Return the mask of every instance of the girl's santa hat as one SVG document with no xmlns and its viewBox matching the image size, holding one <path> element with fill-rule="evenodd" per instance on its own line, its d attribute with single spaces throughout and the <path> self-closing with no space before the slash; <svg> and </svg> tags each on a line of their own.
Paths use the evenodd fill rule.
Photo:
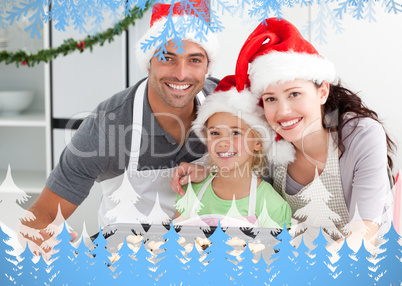
<svg viewBox="0 0 402 286">
<path fill-rule="evenodd" d="M 311 44 L 305 40 L 295 26 L 283 19 L 275 18 L 271 18 L 264 21 L 253 31 L 245 42 L 239 54 L 236 66 L 236 79 L 238 86 L 238 90 L 243 90 L 249 79 L 250 83 L 250 90 L 257 96 L 261 96 L 262 92 L 270 85 L 280 82 L 285 82 L 297 79 L 311 80 L 316 83 L 321 84 L 324 80 L 334 84 L 336 80 L 336 72 L 333 64 L 321 56 Z"/>
<path fill-rule="evenodd" d="M 199 33 L 206 30 L 204 21 L 208 22 L 209 10 L 205 0 L 197 0 L 191 4 L 200 8 L 199 13 L 203 14 L 204 20 L 198 18 L 194 13 L 194 9 L 192 9 L 190 14 L 189 9 L 185 9 L 180 1 L 174 5 L 157 3 L 153 7 L 150 25 L 150 27 L 137 44 L 136 55 L 138 64 L 143 71 L 147 72 L 150 65 L 150 61 L 154 55 L 158 46 L 161 42 L 161 40 L 149 47 L 148 46 L 146 51 L 141 49 L 141 45 L 160 36 L 166 25 L 174 25 L 174 28 L 181 40 L 191 41 L 200 45 L 205 51 L 208 57 L 208 72 L 211 73 L 215 66 L 218 54 L 218 40 L 216 34 L 210 31 L 207 31 L 205 37 Z M 191 32 L 187 31 L 183 32 L 182 26 L 190 24 L 191 22 Z M 168 41 L 173 39 L 174 35 L 171 32 L 167 39 Z M 171 12 L 172 23 L 168 22 L 168 17 Z"/>
<path fill-rule="evenodd" d="M 213 114 L 223 112 L 231 114 L 238 117 L 254 130 L 258 132 L 263 142 L 263 146 L 262 150 L 265 155 L 266 153 L 269 163 L 287 164 L 293 161 L 295 152 L 292 144 L 284 140 L 276 140 L 277 134 L 269 125 L 265 117 L 263 108 L 259 104 L 259 100 L 247 90 L 237 91 L 235 76 L 231 75 L 224 78 L 220 82 L 213 94 L 207 96 L 203 103 L 199 108 L 196 118 L 192 125 L 192 129 L 201 140 L 206 144 L 206 124 L 208 120 Z"/>
</svg>

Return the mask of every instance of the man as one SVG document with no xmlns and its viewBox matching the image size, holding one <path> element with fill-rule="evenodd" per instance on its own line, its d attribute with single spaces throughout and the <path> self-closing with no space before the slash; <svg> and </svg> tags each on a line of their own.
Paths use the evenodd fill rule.
<svg viewBox="0 0 402 286">
<path fill-rule="evenodd" d="M 137 54 L 140 63 L 147 68 L 149 77 L 101 103 L 90 116 L 86 118 L 61 155 L 59 163 L 50 175 L 41 194 L 29 209 L 36 217 L 36 221 L 28 223 L 31 228 L 42 229 L 56 218 L 59 204 L 64 218 L 68 218 L 86 197 L 95 181 L 100 182 L 103 190 L 103 197 L 99 213 L 99 221 L 101 226 L 116 222 L 152 221 L 146 220 L 154 207 L 159 205 L 166 215 L 173 218 L 175 194 L 169 186 L 172 170 L 181 162 L 191 162 L 201 157 L 205 151 L 205 147 L 190 130 L 191 122 L 195 119 L 197 106 L 201 103 L 202 97 L 211 93 L 219 81 L 206 77 L 216 58 L 216 44 L 215 35 L 209 34 L 211 38 L 206 42 L 199 42 L 192 34 L 186 34 L 183 40 L 185 52 L 177 55 L 175 44 L 170 40 L 164 53 L 165 60 L 159 60 L 154 56 L 156 48 L 149 50 L 145 53 L 138 49 Z M 156 35 L 166 20 L 169 5 L 160 4 L 154 7 L 151 22 L 151 27 L 139 43 Z M 125 178 L 129 183 L 128 187 L 118 190 Z M 175 15 L 173 19 L 177 21 L 181 15 Z M 180 10 L 175 8 L 174 13 L 179 14 Z M 133 205 L 138 212 L 132 212 Z M 131 185 L 136 193 L 130 191 Z M 48 236 L 42 230 L 41 235 Z"/>
</svg>

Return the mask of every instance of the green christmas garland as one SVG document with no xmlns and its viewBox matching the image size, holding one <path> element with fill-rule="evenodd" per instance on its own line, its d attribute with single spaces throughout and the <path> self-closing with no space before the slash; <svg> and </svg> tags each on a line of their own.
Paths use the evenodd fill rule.
<svg viewBox="0 0 402 286">
<path fill-rule="evenodd" d="M 56 58 L 61 54 L 64 56 L 80 50 L 81 54 L 86 49 L 91 49 L 99 43 L 101 47 L 106 41 L 110 43 L 113 41 L 115 36 L 119 35 L 131 25 L 135 25 L 135 20 L 142 18 L 144 13 L 149 7 L 148 1 L 146 8 L 142 10 L 140 8 L 134 7 L 130 12 L 131 16 L 128 16 L 114 25 L 113 27 L 108 29 L 103 32 L 91 36 L 87 36 L 83 39 L 78 41 L 71 38 L 63 41 L 63 44 L 56 48 L 52 48 L 41 50 L 34 54 L 30 53 L 29 54 L 22 50 L 15 52 L 0 51 L 0 63 L 4 62 L 7 64 L 15 63 L 18 68 L 20 64 L 26 66 L 32 67 L 36 64 L 43 62 L 48 62 Z"/>
</svg>

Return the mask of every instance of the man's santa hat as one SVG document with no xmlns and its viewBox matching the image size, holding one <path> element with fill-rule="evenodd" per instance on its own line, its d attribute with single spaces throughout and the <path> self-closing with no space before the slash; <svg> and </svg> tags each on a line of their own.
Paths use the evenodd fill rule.
<svg viewBox="0 0 402 286">
<path fill-rule="evenodd" d="M 238 117 L 254 130 L 260 134 L 263 146 L 262 150 L 267 156 L 269 163 L 287 164 L 293 161 L 295 152 L 292 144 L 284 140 L 276 140 L 277 134 L 269 125 L 265 117 L 263 108 L 259 104 L 259 99 L 254 96 L 246 89 L 239 92 L 236 88 L 236 83 L 235 76 L 231 75 L 222 79 L 213 94 L 209 95 L 200 106 L 195 120 L 192 125 L 192 129 L 201 140 L 206 144 L 206 124 L 208 120 L 213 114 L 222 112 L 231 114 Z"/>
<path fill-rule="evenodd" d="M 141 44 L 145 44 L 147 40 L 151 40 L 160 36 L 167 23 L 169 14 L 172 13 L 171 18 L 175 27 L 176 32 L 179 32 L 180 25 L 191 23 L 191 32 L 180 33 L 180 37 L 182 41 L 190 41 L 198 44 L 204 49 L 208 57 L 208 72 L 211 73 L 215 66 L 218 55 L 218 40 L 216 34 L 210 31 L 206 31 L 205 37 L 202 41 L 198 36 L 205 27 L 203 27 L 204 21 L 208 21 L 209 11 L 206 0 L 197 0 L 192 3 L 193 5 L 200 8 L 200 13 L 203 14 L 204 20 L 198 19 L 197 15 L 194 15 L 194 9 L 186 9 L 183 7 L 181 1 L 173 5 L 157 3 L 153 6 L 152 14 L 150 23 L 150 27 L 137 44 L 136 55 L 138 64 L 143 71 L 147 72 L 150 65 L 150 61 L 154 55 L 158 46 L 162 41 L 158 41 L 155 45 L 147 47 L 146 52 L 141 48 Z M 173 39 L 174 35 L 171 33 L 167 39 L 168 41 Z"/>
<path fill-rule="evenodd" d="M 311 44 L 305 40 L 295 26 L 283 19 L 275 18 L 270 18 L 262 22 L 250 35 L 245 42 L 239 54 L 236 66 L 236 79 L 239 91 L 244 89 L 249 79 L 250 83 L 250 90 L 257 96 L 261 96 L 262 92 L 270 85 L 277 83 L 285 82 L 297 79 L 311 80 L 316 83 L 321 84 L 324 80 L 334 84 L 336 80 L 336 72 L 333 64 L 321 56 Z"/>
</svg>

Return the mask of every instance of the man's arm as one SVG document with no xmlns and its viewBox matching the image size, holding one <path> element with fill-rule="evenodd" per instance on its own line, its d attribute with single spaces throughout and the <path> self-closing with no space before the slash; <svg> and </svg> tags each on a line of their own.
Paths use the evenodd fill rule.
<svg viewBox="0 0 402 286">
<path fill-rule="evenodd" d="M 51 237 L 51 235 L 47 234 L 44 230 L 49 224 L 53 222 L 57 215 L 58 211 L 58 206 L 60 205 L 61 212 L 64 218 L 66 219 L 76 210 L 78 206 L 70 202 L 53 192 L 47 187 L 45 187 L 39 196 L 36 200 L 28 210 L 32 212 L 35 216 L 35 220 L 31 221 L 22 221 L 23 224 L 29 227 L 40 230 L 40 234 L 43 236 L 44 240 L 33 240 L 36 244 L 41 245 L 41 243 Z"/>
<path fill-rule="evenodd" d="M 43 190 L 39 196 L 36 200 L 28 210 L 34 214 L 36 218 L 29 226 L 39 229 L 44 228 L 49 224 L 56 218 L 59 204 L 63 217 L 66 219 L 75 211 L 78 206 L 70 202 L 53 192 L 47 187 L 45 186 Z"/>
</svg>

